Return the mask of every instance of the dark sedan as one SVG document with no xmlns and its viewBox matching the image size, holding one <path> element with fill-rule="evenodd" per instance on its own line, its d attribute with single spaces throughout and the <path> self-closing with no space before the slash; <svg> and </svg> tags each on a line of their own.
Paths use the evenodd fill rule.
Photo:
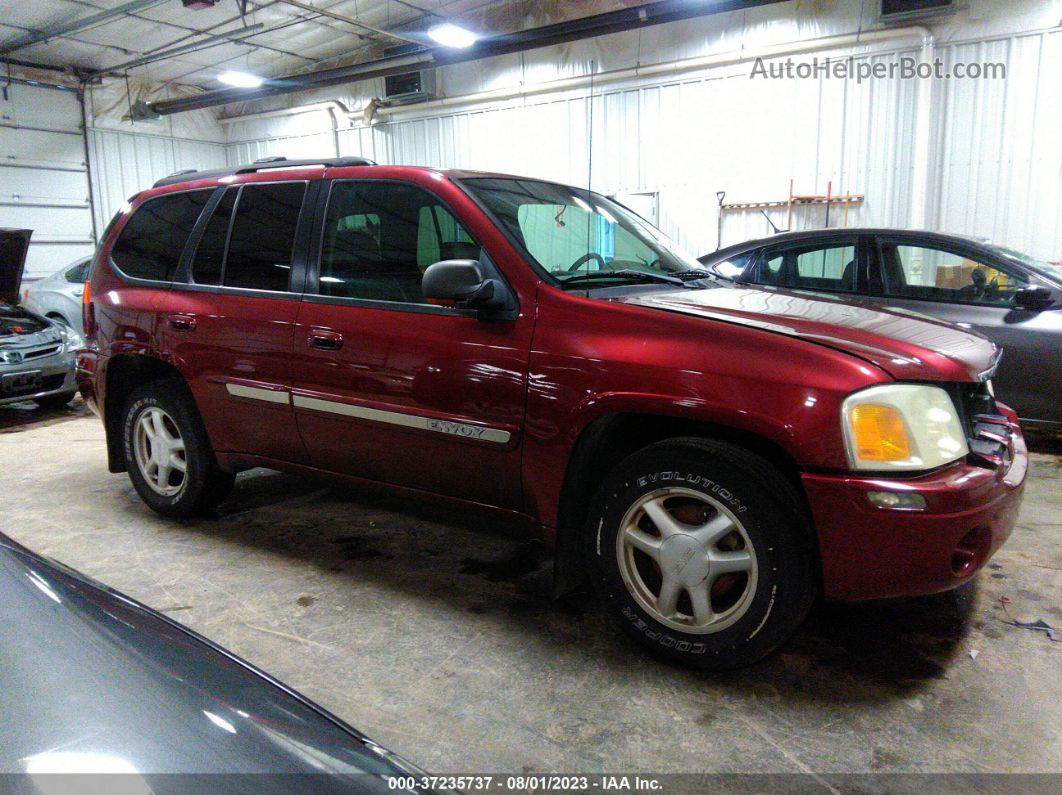
<svg viewBox="0 0 1062 795">
<path fill-rule="evenodd" d="M 1005 349 L 993 383 L 997 396 L 1016 409 L 1023 423 L 1049 430 L 1062 430 L 1062 269 L 1006 248 L 960 236 L 889 229 L 832 229 L 783 233 L 734 245 L 699 258 L 700 263 L 716 274 L 737 283 L 761 285 L 768 289 L 806 291 L 840 295 L 941 318 L 978 331 Z"/>
<path fill-rule="evenodd" d="M 24 791 L 49 791 L 48 782 L 67 781 L 65 791 L 85 790 L 71 778 L 57 779 L 57 774 L 122 774 L 120 791 L 331 792 L 402 792 L 419 772 L 316 705 L 249 664 L 170 619 L 55 562 L 40 557 L 0 534 L 0 769 L 0 775 L 21 774 L 34 780 Z"/>
</svg>

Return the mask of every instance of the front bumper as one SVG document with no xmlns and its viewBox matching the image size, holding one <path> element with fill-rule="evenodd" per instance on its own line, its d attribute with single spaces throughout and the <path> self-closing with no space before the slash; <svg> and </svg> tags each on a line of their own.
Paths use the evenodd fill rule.
<svg viewBox="0 0 1062 795">
<path fill-rule="evenodd" d="M 922 595 L 950 589 L 970 579 L 1008 538 L 1018 517 L 1028 465 L 1027 449 L 1015 417 L 1009 412 L 1010 456 L 993 468 L 964 461 L 925 475 L 906 479 L 849 475 L 801 475 L 819 537 L 824 595 L 828 600 L 849 601 Z M 919 511 L 878 508 L 867 497 L 869 491 L 915 492 L 925 498 L 927 508 Z"/>
<path fill-rule="evenodd" d="M 72 350 L 43 358 L 14 365 L 0 365 L 0 377 L 28 372 L 40 372 L 41 386 L 11 391 L 0 391 L 0 406 L 66 393 L 73 393 L 77 391 L 77 385 L 75 379 L 75 356 Z"/>
</svg>

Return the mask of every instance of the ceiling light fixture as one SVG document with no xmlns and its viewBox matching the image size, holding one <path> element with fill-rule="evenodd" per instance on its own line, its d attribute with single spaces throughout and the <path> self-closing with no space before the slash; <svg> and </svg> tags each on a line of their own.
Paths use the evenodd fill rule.
<svg viewBox="0 0 1062 795">
<path fill-rule="evenodd" d="M 463 49 L 472 46 L 479 38 L 475 33 L 452 23 L 444 23 L 434 26 L 427 31 L 429 37 L 439 44 L 444 46 Z"/>
<path fill-rule="evenodd" d="M 245 88 L 255 88 L 259 87 L 264 83 L 263 78 L 249 73 L 229 70 L 219 74 L 217 78 L 219 82 L 236 87 Z"/>
</svg>

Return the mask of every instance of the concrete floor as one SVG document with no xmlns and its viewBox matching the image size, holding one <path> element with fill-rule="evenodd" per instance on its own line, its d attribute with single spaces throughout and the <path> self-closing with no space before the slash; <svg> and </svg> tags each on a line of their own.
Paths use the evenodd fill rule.
<svg viewBox="0 0 1062 795">
<path fill-rule="evenodd" d="M 1062 626 L 1062 458 L 1052 452 L 1036 454 L 1019 525 L 1008 544 L 973 584 L 948 594 L 900 603 L 821 607 L 784 651 L 748 671 L 710 676 L 659 663 L 602 623 L 583 597 L 553 605 L 547 598 L 550 563 L 536 546 L 506 533 L 506 528 L 472 523 L 453 512 L 420 508 L 263 470 L 245 473 L 215 519 L 164 521 L 140 503 L 126 476 L 106 473 L 102 426 L 82 405 L 59 412 L 0 408 L 0 476 L 3 531 L 37 551 L 57 558 L 186 623 L 277 676 L 396 751 L 434 772 L 773 772 L 1062 772 L 1062 645 L 1037 632 L 1010 626 L 997 599 L 1009 595 L 1011 617 Z"/>
</svg>

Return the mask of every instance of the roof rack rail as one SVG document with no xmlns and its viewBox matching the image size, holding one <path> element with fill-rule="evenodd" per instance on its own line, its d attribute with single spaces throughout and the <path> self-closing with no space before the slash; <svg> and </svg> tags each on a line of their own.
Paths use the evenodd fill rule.
<svg viewBox="0 0 1062 795">
<path fill-rule="evenodd" d="M 365 158 L 353 156 L 289 160 L 282 156 L 263 157 L 249 164 L 226 168 L 201 171 L 192 169 L 182 170 L 156 181 L 152 187 L 157 188 L 200 179 L 209 179 L 248 173 L 252 173 L 277 168 L 298 168 L 308 166 L 341 167 L 376 165 L 374 161 Z"/>
</svg>

